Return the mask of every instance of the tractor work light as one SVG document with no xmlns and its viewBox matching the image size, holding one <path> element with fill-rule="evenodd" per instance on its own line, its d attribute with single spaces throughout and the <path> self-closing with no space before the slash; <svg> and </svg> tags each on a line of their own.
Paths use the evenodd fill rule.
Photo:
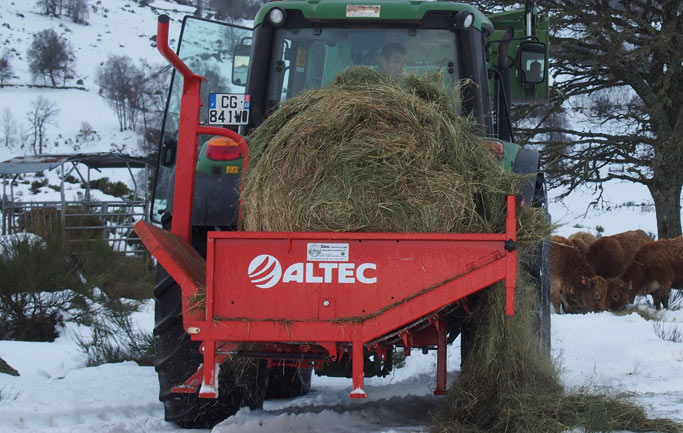
<svg viewBox="0 0 683 433">
<path fill-rule="evenodd" d="M 231 161 L 240 159 L 242 155 L 240 147 L 237 142 L 226 137 L 212 137 L 207 144 L 206 155 L 208 159 L 215 161 Z"/>
<path fill-rule="evenodd" d="M 470 28 L 474 22 L 474 14 L 470 12 L 460 11 L 462 12 L 458 12 L 455 18 L 456 26 L 460 29 L 466 30 Z"/>
<path fill-rule="evenodd" d="M 279 8 L 273 8 L 268 14 L 269 21 L 275 26 L 279 26 L 280 25 L 284 22 L 285 18 L 285 11 Z"/>
</svg>

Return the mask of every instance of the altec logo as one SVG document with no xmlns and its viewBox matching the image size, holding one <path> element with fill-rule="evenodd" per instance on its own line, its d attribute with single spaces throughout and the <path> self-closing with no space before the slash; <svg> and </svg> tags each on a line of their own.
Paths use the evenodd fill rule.
<svg viewBox="0 0 683 433">
<path fill-rule="evenodd" d="M 283 271 L 282 266 L 276 257 L 266 254 L 255 257 L 248 266 L 248 275 L 251 282 L 260 288 L 267 289 L 272 287 L 280 282 L 285 283 L 331 283 L 352 284 L 358 282 L 365 284 L 375 284 L 377 280 L 376 274 L 370 271 L 376 271 L 376 263 L 364 263 L 357 266 L 353 263 L 343 262 L 327 262 L 305 263 L 301 262 L 292 264 Z"/>
</svg>

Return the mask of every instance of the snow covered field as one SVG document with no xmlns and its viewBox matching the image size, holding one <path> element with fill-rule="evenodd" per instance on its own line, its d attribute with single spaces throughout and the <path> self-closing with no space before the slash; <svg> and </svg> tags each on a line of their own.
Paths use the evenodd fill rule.
<svg viewBox="0 0 683 433">
<path fill-rule="evenodd" d="M 53 343 L 36 343 L 0 341 L 0 356 L 19 371 L 20 377 L 0 375 L 0 431 L 60 433 L 84 432 L 125 433 L 143 432 L 152 433 L 181 430 L 163 421 L 163 407 L 158 401 L 157 377 L 152 367 L 140 367 L 132 361 L 85 368 L 85 357 L 74 342 L 74 336 L 88 331 L 67 325 L 63 335 Z M 561 372 L 561 379 L 570 391 L 581 388 L 629 393 L 648 409 L 649 415 L 683 420 L 683 343 L 661 340 L 656 334 L 653 323 L 669 332 L 675 328 L 682 332 L 683 311 L 666 311 L 657 313 L 642 304 L 637 307 L 660 321 L 646 320 L 636 313 L 619 316 L 608 313 L 577 315 L 552 315 L 552 352 Z M 367 400 L 349 400 L 350 379 L 313 377 L 313 391 L 309 395 L 293 399 L 267 401 L 263 410 L 251 411 L 245 408 L 213 429 L 213 433 L 262 432 L 421 432 L 430 422 L 428 412 L 443 399 L 433 396 L 435 363 L 435 354 L 423 355 L 417 349 L 406 360 L 406 366 L 396 370 L 388 378 L 367 379 Z M 451 379 L 459 370 L 459 338 L 450 346 L 448 362 Z M 153 309 L 148 303 L 136 317 L 139 328 L 151 330 Z"/>
<path fill-rule="evenodd" d="M 54 344 L 0 341 L 0 356 L 22 374 L 19 378 L 0 374 L 0 432 L 44 432 L 48 433 L 91 432 L 120 433 L 178 431 L 176 427 L 163 421 L 163 409 L 158 400 L 158 380 L 152 367 L 141 367 L 132 362 L 85 368 L 86 356 L 77 349 L 76 337 L 89 335 L 90 330 L 68 324 Z M 106 60 L 107 53 L 125 54 L 136 60 L 141 57 L 152 63 L 162 63 L 149 38 L 155 33 L 156 16 L 164 11 L 176 19 L 193 10 L 163 0 L 150 2 L 156 9 L 142 9 L 129 0 L 102 0 L 98 13 L 91 13 L 88 26 L 75 25 L 66 19 L 49 18 L 36 13 L 35 0 L 1 0 L 0 13 L 0 39 L 0 51 L 13 48 L 11 60 L 16 76 L 28 77 L 25 55 L 33 32 L 52 27 L 69 35 L 77 56 L 76 77 L 83 79 L 85 90 L 57 90 L 16 87 L 0 89 L 0 109 L 9 108 L 20 127 L 32 100 L 40 95 L 56 103 L 60 111 L 55 127 L 48 129 L 49 137 L 63 141 L 76 135 L 82 121 L 88 121 L 101 137 L 80 151 L 104 151 L 114 148 L 136 153 L 137 134 L 119 131 L 115 113 L 97 93 L 95 78 L 97 65 Z M 658 321 L 646 320 L 638 314 L 616 315 L 609 313 L 578 315 L 552 315 L 552 347 L 564 383 L 570 390 L 584 387 L 631 393 L 653 415 L 683 420 L 683 343 L 663 340 L 657 334 L 682 333 L 683 311 L 654 312 L 642 302 L 637 308 Z M 367 380 L 368 400 L 349 400 L 350 379 L 313 377 L 313 392 L 301 398 L 266 402 L 263 411 L 243 410 L 214 428 L 213 432 L 421 432 L 430 422 L 428 411 L 443 400 L 431 395 L 434 387 L 435 356 L 415 352 L 388 378 Z M 612 183 L 604 187 L 610 210 L 585 212 L 593 194 L 589 188 L 575 193 L 562 203 L 550 202 L 554 222 L 562 224 L 556 234 L 567 235 L 581 229 L 595 233 L 597 225 L 603 227 L 606 235 L 639 228 L 656 233 L 655 214 L 622 204 L 652 202 L 646 190 L 635 185 Z M 140 330 L 152 330 L 153 306 L 149 303 L 134 317 Z M 456 375 L 459 368 L 459 340 L 454 341 L 449 353 L 449 374 Z M 16 146 L 10 149 L 0 148 L 0 161 L 29 151 Z M 75 150 L 65 144 L 50 145 L 47 151 L 66 154 Z M 50 200 L 59 194 L 46 188 L 37 199 Z M 172 21 L 171 37 L 180 31 L 179 21 Z"/>
</svg>

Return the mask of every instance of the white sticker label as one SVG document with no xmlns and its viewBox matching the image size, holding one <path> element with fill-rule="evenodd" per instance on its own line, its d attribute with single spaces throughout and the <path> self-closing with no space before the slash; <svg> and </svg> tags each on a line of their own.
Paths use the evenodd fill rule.
<svg viewBox="0 0 683 433">
<path fill-rule="evenodd" d="M 307 243 L 307 261 L 311 262 L 318 261 L 345 262 L 349 260 L 349 243 Z"/>
<path fill-rule="evenodd" d="M 380 16 L 380 5 L 347 5 L 346 10 L 346 17 L 356 17 L 379 18 Z"/>
</svg>

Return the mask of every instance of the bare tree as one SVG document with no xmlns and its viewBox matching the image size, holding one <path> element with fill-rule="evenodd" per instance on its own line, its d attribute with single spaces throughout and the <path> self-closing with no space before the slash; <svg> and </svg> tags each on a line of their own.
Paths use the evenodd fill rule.
<svg viewBox="0 0 683 433">
<path fill-rule="evenodd" d="M 36 4 L 44 15 L 51 15 L 57 17 L 61 16 L 64 6 L 64 0 L 39 0 Z"/>
<path fill-rule="evenodd" d="M 45 143 L 47 138 L 46 134 L 48 125 L 53 124 L 59 111 L 55 103 L 54 103 L 41 96 L 31 102 L 32 109 L 27 113 L 27 117 L 32 129 L 31 139 L 32 137 L 32 149 L 35 154 L 42 154 Z"/>
<path fill-rule="evenodd" d="M 141 104 L 139 100 L 142 94 L 142 89 L 144 77 L 144 73 L 134 65 L 130 57 L 112 55 L 107 60 L 99 69 L 97 79 L 101 94 L 109 101 L 116 111 L 119 120 L 120 130 L 135 129 L 137 119 Z"/>
<path fill-rule="evenodd" d="M 86 24 L 86 20 L 89 14 L 88 7 L 88 0 L 66 0 L 66 15 L 70 17 L 76 23 L 82 24 Z"/>
<path fill-rule="evenodd" d="M 597 191 L 602 192 L 602 183 L 613 180 L 638 183 L 647 187 L 654 200 L 659 238 L 681 236 L 681 193 L 683 188 L 683 64 L 683 6 L 680 0 L 592 0 L 581 2 L 561 0 L 547 0 L 539 4 L 549 16 L 550 30 L 550 70 L 553 77 L 552 108 L 531 127 L 527 127 L 520 135 L 528 142 L 542 147 L 545 162 L 561 162 L 550 178 L 550 187 L 564 187 L 563 197 L 582 185 L 595 185 Z M 551 113 L 568 113 L 572 122 L 563 126 L 547 123 Z M 490 8 L 517 3 L 512 0 L 480 1 L 475 2 Z M 553 142 L 547 134 L 559 134 L 565 137 L 563 141 Z M 516 118 L 525 118 L 528 107 L 517 112 Z"/>
<path fill-rule="evenodd" d="M 2 137 L 2 141 L 4 148 L 8 149 L 12 149 L 14 146 L 15 136 L 17 132 L 17 127 L 13 115 L 11 111 L 8 107 L 4 107 L 1 118 L 0 119 L 1 123 Z"/>
<path fill-rule="evenodd" d="M 47 29 L 35 34 L 31 46 L 28 51 L 29 65 L 29 69 L 35 79 L 42 76 L 44 83 L 49 77 L 52 87 L 56 87 L 58 78 L 62 77 L 64 83 L 68 74 L 72 72 L 73 62 L 74 62 L 72 53 L 67 41 L 61 37 L 53 29 Z"/>
<path fill-rule="evenodd" d="M 13 71 L 9 61 L 9 52 L 6 50 L 0 58 L 0 88 L 4 86 L 4 85 L 9 79 L 13 77 Z"/>
<path fill-rule="evenodd" d="M 143 147 L 146 153 L 148 146 L 155 146 L 159 136 L 161 123 L 166 102 L 166 93 L 171 70 L 170 66 L 162 64 L 151 65 L 141 58 L 139 66 L 140 69 L 147 72 L 144 78 L 140 83 L 141 98 L 138 98 L 139 110 L 142 116 L 144 140 L 148 143 L 144 143 Z"/>
<path fill-rule="evenodd" d="M 683 11 L 680 0 L 624 0 L 576 2 L 549 0 L 544 3 L 551 16 L 551 24 L 555 30 L 551 39 L 556 59 L 551 64 L 556 80 L 555 106 L 573 110 L 578 121 L 572 127 L 558 130 L 573 138 L 564 157 L 566 170 L 554 178 L 553 184 L 572 190 L 582 183 L 599 184 L 613 179 L 643 184 L 648 188 L 654 200 L 659 238 L 681 236 L 681 193 L 683 189 L 683 60 Z M 540 133 L 558 129 L 544 127 Z"/>
</svg>

